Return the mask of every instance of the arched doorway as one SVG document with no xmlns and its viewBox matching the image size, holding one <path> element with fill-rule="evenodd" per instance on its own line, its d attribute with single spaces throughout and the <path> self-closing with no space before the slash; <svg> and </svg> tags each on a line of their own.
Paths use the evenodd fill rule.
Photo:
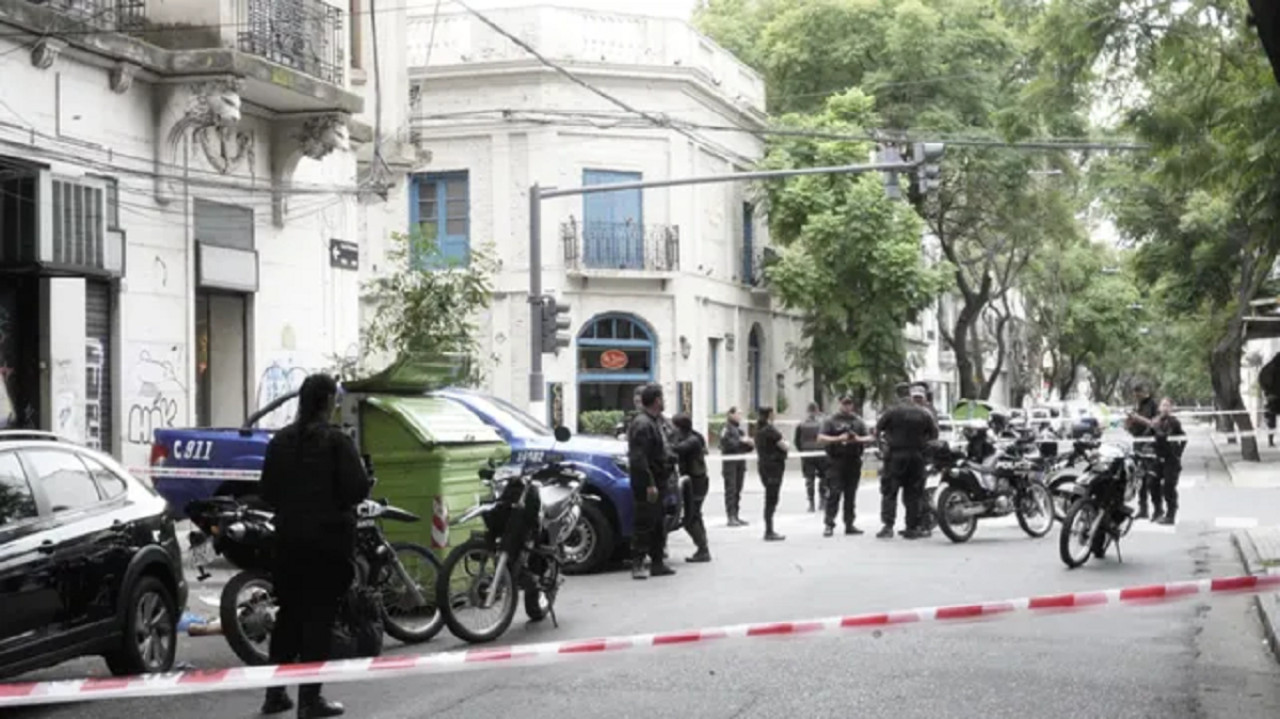
<svg viewBox="0 0 1280 719">
<path fill-rule="evenodd" d="M 599 315 L 585 324 L 577 338 L 578 412 L 629 410 L 633 407 L 633 395 L 636 387 L 654 381 L 656 374 L 656 335 L 648 325 L 634 315 L 618 313 Z"/>
<path fill-rule="evenodd" d="M 758 409 L 762 402 L 762 356 L 763 339 L 760 324 L 754 324 L 749 334 L 747 352 L 747 372 L 749 387 L 750 406 L 752 410 Z"/>
</svg>

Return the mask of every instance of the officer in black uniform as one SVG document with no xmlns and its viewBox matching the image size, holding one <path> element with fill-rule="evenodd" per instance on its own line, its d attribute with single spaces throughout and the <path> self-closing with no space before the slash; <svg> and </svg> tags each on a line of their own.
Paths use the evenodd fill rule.
<svg viewBox="0 0 1280 719">
<path fill-rule="evenodd" d="M 882 505 L 881 516 L 884 526 L 876 537 L 884 539 L 893 538 L 893 527 L 896 521 L 897 499 L 900 489 L 905 510 L 907 526 L 903 536 L 909 540 L 930 536 L 928 531 L 921 526 L 926 465 L 924 453 L 927 444 L 939 437 L 937 422 L 929 412 L 909 400 L 900 403 L 881 416 L 877 424 L 877 432 L 882 438 L 886 453 L 883 457 L 884 467 L 881 478 Z M 917 387 L 910 390 L 910 395 L 924 398 L 924 391 Z"/>
<path fill-rule="evenodd" d="M 748 436 L 746 431 L 741 425 L 741 415 L 737 407 L 731 407 L 719 439 L 719 447 L 722 459 L 722 474 L 724 482 L 726 513 L 729 527 L 739 527 L 746 526 L 750 523 L 740 517 L 740 503 L 746 477 L 746 462 L 741 460 L 728 460 L 729 457 L 747 455 L 755 449 L 754 443 Z"/>
<path fill-rule="evenodd" d="M 675 468 L 673 451 L 669 445 L 662 413 L 664 408 L 662 388 L 656 385 L 648 385 L 641 390 L 642 412 L 635 417 L 628 426 L 628 440 L 630 480 L 634 501 L 634 528 L 632 542 L 632 575 L 635 580 L 672 575 L 676 572 L 665 564 L 666 532 L 662 499 L 668 489 L 669 479 Z M 650 561 L 650 568 L 645 567 L 646 555 Z"/>
<path fill-rule="evenodd" d="M 695 563 L 709 562 L 711 558 L 702 513 L 702 507 L 709 490 L 709 482 L 706 463 L 707 445 L 704 437 L 692 427 L 692 419 L 688 414 L 682 413 L 675 416 L 671 422 L 677 431 L 673 447 L 678 459 L 679 474 L 690 478 L 690 491 L 685 498 L 686 502 L 683 525 L 696 547 L 695 554 L 686 558 L 686 562 Z"/>
<path fill-rule="evenodd" d="M 864 445 L 874 441 L 862 419 L 856 414 L 853 398 L 846 395 L 840 399 L 839 411 L 828 419 L 823 425 L 818 440 L 828 453 L 827 493 L 824 537 L 831 537 L 834 532 L 836 516 L 843 502 L 843 515 L 846 535 L 859 535 L 864 533 L 855 526 L 856 514 L 856 496 L 862 472 L 862 458 Z"/>
<path fill-rule="evenodd" d="M 818 484 L 819 507 L 826 507 L 827 484 L 826 475 L 828 462 L 822 457 L 802 457 L 801 462 L 802 474 L 805 480 L 805 488 L 808 501 L 808 512 L 815 513 L 815 483 Z M 815 452 L 824 449 L 818 439 L 821 432 L 824 421 L 817 403 L 809 403 L 805 420 L 798 424 L 795 432 L 793 444 L 800 452 Z"/>
<path fill-rule="evenodd" d="M 1126 426 L 1131 435 L 1138 438 L 1154 438 L 1154 433 L 1151 424 L 1159 414 L 1159 408 L 1156 402 L 1151 396 L 1149 388 L 1144 384 L 1139 384 L 1134 387 L 1136 406 L 1127 419 Z M 1136 518 L 1141 519 L 1149 518 L 1149 502 L 1154 489 L 1153 484 L 1159 481 L 1158 477 L 1148 475 L 1140 488 L 1140 510 Z M 1154 498 L 1158 514 L 1163 503 L 1157 491 Z M 1149 442 L 1141 451 L 1147 454 L 1154 453 L 1154 448 Z"/>
<path fill-rule="evenodd" d="M 369 496 L 370 482 L 353 440 L 328 422 L 336 405 L 337 382 L 328 375 L 318 374 L 307 377 L 300 388 L 298 416 L 294 423 L 274 434 L 266 449 L 260 484 L 261 499 L 275 510 L 276 565 L 272 573 L 279 609 L 268 652 L 272 663 L 321 662 L 329 659 L 340 598 L 353 583 L 356 522 L 355 506 Z M 300 687 L 298 718 L 336 717 L 344 713 L 343 705 L 323 699 L 319 683 Z M 265 714 L 281 713 L 293 707 L 284 687 L 269 688 L 261 711 Z"/>
</svg>

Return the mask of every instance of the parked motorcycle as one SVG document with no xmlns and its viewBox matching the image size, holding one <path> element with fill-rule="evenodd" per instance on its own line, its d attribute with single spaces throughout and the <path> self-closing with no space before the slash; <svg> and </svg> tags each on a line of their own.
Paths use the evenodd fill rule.
<svg viewBox="0 0 1280 719">
<path fill-rule="evenodd" d="M 997 448 L 981 427 L 969 430 L 969 440 L 964 448 L 943 444 L 934 444 L 930 459 L 940 472 L 940 483 L 936 501 L 936 519 L 938 527 L 953 542 L 964 543 L 973 537 L 979 519 L 995 518 L 1016 514 L 1019 525 L 1030 537 L 1044 537 L 1052 529 L 1053 517 L 1050 496 L 1027 449 L 1016 444 Z"/>
<path fill-rule="evenodd" d="M 1070 568 L 1076 568 L 1086 563 L 1091 556 L 1101 559 L 1112 544 L 1116 547 L 1117 558 L 1122 560 L 1118 543 L 1132 528 L 1135 511 L 1127 505 L 1136 497 L 1142 479 L 1141 470 L 1133 453 L 1125 447 L 1109 444 L 1101 447 L 1087 469 L 1074 484 L 1072 491 L 1076 498 L 1068 512 L 1061 529 L 1059 546 L 1061 559 Z"/>
<path fill-rule="evenodd" d="M 1074 488 L 1075 484 L 1094 458 L 1101 443 L 1097 440 L 1090 438 L 1073 440 L 1071 451 L 1057 456 L 1047 468 L 1045 481 L 1053 501 L 1053 510 L 1055 519 L 1060 522 L 1065 521 L 1067 512 L 1075 499 Z"/>
<path fill-rule="evenodd" d="M 278 609 L 269 567 L 275 536 L 272 513 L 263 509 L 250 507 L 231 497 L 216 497 L 190 503 L 185 511 L 202 530 L 192 532 L 189 540 L 202 581 L 210 577 L 206 569 L 215 555 L 232 546 L 261 558 L 261 567 L 240 571 L 227 582 L 220 595 L 220 622 L 230 648 L 248 665 L 267 664 L 270 639 Z M 434 586 L 440 562 L 430 550 L 420 544 L 387 541 L 378 523 L 384 520 L 407 522 L 421 521 L 415 514 L 387 504 L 385 500 L 367 500 L 357 506 L 356 561 L 356 585 L 371 587 L 381 595 L 383 630 L 403 643 L 420 643 L 432 639 L 444 625 L 435 601 Z"/>
<path fill-rule="evenodd" d="M 565 546 L 581 517 L 581 486 L 586 476 L 565 463 L 555 452 L 548 452 L 541 463 L 482 470 L 482 478 L 493 487 L 493 495 L 459 517 L 454 524 L 462 524 L 480 516 L 486 529 L 452 550 L 444 562 L 436 584 L 444 620 L 452 634 L 468 642 L 481 643 L 497 640 L 510 626 L 522 591 L 526 615 L 533 622 L 549 616 L 555 624 L 554 604 L 563 581 L 562 566 L 566 557 Z M 556 429 L 556 441 L 568 441 L 569 431 L 562 427 Z"/>
</svg>

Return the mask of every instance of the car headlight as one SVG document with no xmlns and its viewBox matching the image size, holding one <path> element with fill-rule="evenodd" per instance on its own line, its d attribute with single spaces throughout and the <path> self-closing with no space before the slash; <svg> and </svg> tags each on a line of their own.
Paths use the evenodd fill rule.
<svg viewBox="0 0 1280 719">
<path fill-rule="evenodd" d="M 614 465 L 624 473 L 629 475 L 629 460 L 628 456 L 624 454 L 616 455 L 612 458 Z"/>
</svg>

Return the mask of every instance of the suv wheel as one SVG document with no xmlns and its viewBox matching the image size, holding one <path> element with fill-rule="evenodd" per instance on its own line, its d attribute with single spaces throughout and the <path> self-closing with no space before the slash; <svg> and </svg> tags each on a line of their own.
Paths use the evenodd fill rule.
<svg viewBox="0 0 1280 719">
<path fill-rule="evenodd" d="M 110 671 L 117 676 L 167 672 L 173 667 L 176 653 L 178 615 L 175 601 L 168 589 L 156 577 L 144 576 L 135 583 L 126 608 L 124 629 L 120 647 L 105 657 Z"/>
</svg>

